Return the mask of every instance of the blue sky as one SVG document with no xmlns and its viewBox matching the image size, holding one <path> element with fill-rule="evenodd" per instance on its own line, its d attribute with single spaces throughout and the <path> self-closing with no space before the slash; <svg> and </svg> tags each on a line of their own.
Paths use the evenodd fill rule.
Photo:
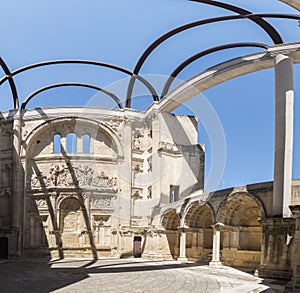
<svg viewBox="0 0 300 293">
<path fill-rule="evenodd" d="M 72 1 L 50 0 L 41 1 L 35 0 L 17 0 L 1 2 L 0 19 L 2 29 L 0 54 L 11 70 L 36 62 L 58 59 L 76 59 L 95 60 L 114 64 L 131 70 L 144 50 L 156 39 L 166 32 L 176 27 L 193 21 L 232 13 L 219 8 L 183 0 L 109 0 Z M 273 179 L 274 109 L 274 73 L 271 69 L 238 78 L 219 85 L 203 93 L 215 109 L 223 126 L 227 147 L 227 157 L 225 170 L 220 187 L 227 187 L 269 180 Z M 153 52 L 142 68 L 141 73 L 167 75 L 180 63 L 190 56 L 205 49 L 226 43 L 248 41 L 272 44 L 268 36 L 254 24 L 246 20 L 238 20 L 207 25 L 191 29 L 168 40 Z M 88 82 L 105 88 L 126 76 L 110 70 L 78 65 L 58 65 L 21 74 L 15 79 L 21 100 L 39 87 L 54 83 L 67 81 Z M 95 90 L 76 88 L 50 90 L 36 97 L 27 107 L 62 105 L 85 105 L 95 94 Z M 179 78 L 184 80 L 209 67 L 229 59 L 261 50 L 249 47 L 241 49 L 232 49 L 211 54 L 193 63 L 180 74 Z M 298 12 L 277 0 L 252 1 L 232 0 L 227 2 L 255 12 L 268 12 L 295 13 Z M 300 177 L 300 121 L 297 114 L 300 109 L 298 100 L 300 67 L 295 65 L 295 125 L 293 178 Z M 269 19 L 269 21 L 279 30 L 286 42 L 300 41 L 300 30 L 297 21 Z M 12 108 L 8 87 L 5 83 L 0 89 L 0 111 Z M 200 126 L 199 142 L 206 144 L 207 160 L 207 175 L 210 167 L 211 151 L 208 136 L 204 129 Z M 134 104 L 141 106 L 139 102 Z"/>
</svg>

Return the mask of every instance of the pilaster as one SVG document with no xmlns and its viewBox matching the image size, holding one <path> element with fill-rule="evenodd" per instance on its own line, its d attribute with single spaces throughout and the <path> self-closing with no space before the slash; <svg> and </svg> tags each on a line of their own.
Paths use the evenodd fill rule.
<svg viewBox="0 0 300 293">
<path fill-rule="evenodd" d="M 21 254 L 22 240 L 21 236 L 22 230 L 22 223 L 23 203 L 22 199 L 24 198 L 23 193 L 23 178 L 22 165 L 20 157 L 20 153 L 22 140 L 21 125 L 22 125 L 21 118 L 21 114 L 19 109 L 14 116 L 13 127 L 13 159 L 12 182 L 12 227 L 16 232 L 18 239 L 17 243 L 18 243 L 14 254 L 20 256 Z"/>
<path fill-rule="evenodd" d="M 278 279 L 290 279 L 292 275 L 290 260 L 291 250 L 291 238 L 294 234 L 294 226 L 295 220 L 292 218 L 269 218 L 267 219 L 260 220 L 260 224 L 262 225 L 262 240 L 261 263 L 260 267 L 258 270 L 258 275 L 261 277 L 273 278 Z"/>
<path fill-rule="evenodd" d="M 295 219 L 295 233 L 294 238 L 292 241 L 291 263 L 293 275 L 292 278 L 292 290 L 295 292 L 300 292 L 300 249 L 299 251 L 300 245 L 300 205 L 295 205 L 297 206 L 290 206 L 290 208 L 292 212 Z"/>
</svg>

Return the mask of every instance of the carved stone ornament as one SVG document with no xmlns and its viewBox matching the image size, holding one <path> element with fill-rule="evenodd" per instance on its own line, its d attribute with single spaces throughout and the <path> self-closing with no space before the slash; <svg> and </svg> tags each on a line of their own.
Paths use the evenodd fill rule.
<svg viewBox="0 0 300 293">
<path fill-rule="evenodd" d="M 47 202 L 45 199 L 36 199 L 35 201 L 36 205 L 39 209 L 43 208 L 47 208 L 48 207 Z"/>
<path fill-rule="evenodd" d="M 48 175 L 44 175 L 42 172 L 38 174 L 33 174 L 29 183 L 32 189 L 50 188 L 57 187 L 92 187 L 97 188 L 103 190 L 109 190 L 115 192 L 117 191 L 117 177 L 109 177 L 104 174 L 104 172 L 101 172 L 100 175 L 96 175 L 94 169 L 88 165 L 82 165 L 74 166 L 70 168 L 63 164 L 52 164 L 48 172 Z"/>
<path fill-rule="evenodd" d="M 92 206 L 95 208 L 108 208 L 112 207 L 112 201 L 111 203 L 112 198 L 111 196 L 107 196 L 105 197 L 94 197 L 92 200 Z"/>
<path fill-rule="evenodd" d="M 56 202 L 58 207 L 59 205 L 60 207 L 60 205 L 65 199 L 69 198 L 73 198 L 77 199 L 80 202 L 82 202 L 86 200 L 88 196 L 88 195 L 83 192 L 81 194 L 73 193 L 63 193 L 59 194 L 59 195 Z"/>
<path fill-rule="evenodd" d="M 106 120 L 105 119 L 104 124 L 115 131 L 117 131 L 122 121 L 120 120 L 116 120 L 110 119 L 112 120 Z"/>
<path fill-rule="evenodd" d="M 110 219 L 110 215 L 94 215 L 93 217 L 94 221 L 93 222 L 93 226 L 96 227 L 102 226 L 106 224 L 108 223 L 106 222 Z"/>
</svg>

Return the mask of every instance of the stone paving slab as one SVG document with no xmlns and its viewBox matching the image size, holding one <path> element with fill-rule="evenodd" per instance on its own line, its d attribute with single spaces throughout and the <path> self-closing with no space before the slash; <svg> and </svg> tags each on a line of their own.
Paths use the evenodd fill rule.
<svg viewBox="0 0 300 293">
<path fill-rule="evenodd" d="M 0 279 L 1 283 L 0 292 L 2 293 L 10 292 L 14 293 L 23 292 L 73 292 L 87 293 L 100 292 L 150 292 L 178 292 L 182 293 L 189 292 L 225 293 L 268 292 L 283 292 L 283 286 L 276 286 L 271 289 L 273 280 L 263 280 L 254 276 L 229 267 L 211 268 L 194 263 L 180 264 L 175 261 L 145 260 L 143 259 L 110 259 L 106 258 L 97 260 L 69 259 L 47 261 L 34 259 L 12 260 L 0 264 Z"/>
</svg>

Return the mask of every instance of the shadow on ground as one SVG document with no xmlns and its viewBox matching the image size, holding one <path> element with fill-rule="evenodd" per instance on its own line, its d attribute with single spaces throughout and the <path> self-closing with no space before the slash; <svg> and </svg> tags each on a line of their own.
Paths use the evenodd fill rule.
<svg viewBox="0 0 300 293">
<path fill-rule="evenodd" d="M 195 263 L 181 264 L 177 263 L 159 264 L 162 261 L 153 261 L 141 262 L 128 260 L 125 262 L 120 261 L 108 263 L 107 260 L 101 262 L 101 260 L 92 261 L 69 259 L 49 261 L 45 260 L 26 260 L 10 260 L 4 263 L 0 264 L 0 280 L 1 284 L 0 291 L 1 293 L 12 292 L 49 292 L 60 289 L 81 281 L 89 277 L 89 274 L 114 274 L 130 272 L 166 270 L 178 268 L 199 266 L 200 265 Z"/>
</svg>

